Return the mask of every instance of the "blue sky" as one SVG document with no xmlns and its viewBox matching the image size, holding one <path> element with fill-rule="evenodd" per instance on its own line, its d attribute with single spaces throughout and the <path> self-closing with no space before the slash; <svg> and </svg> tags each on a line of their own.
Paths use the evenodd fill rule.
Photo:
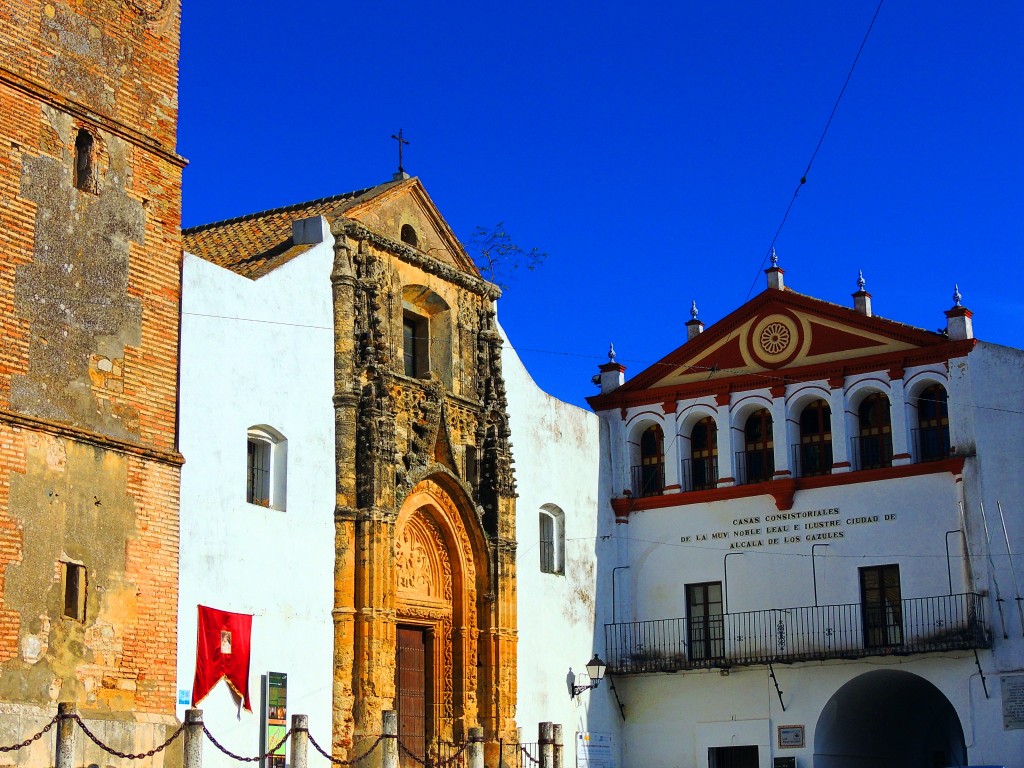
<svg viewBox="0 0 1024 768">
<path fill-rule="evenodd" d="M 185 227 L 365 187 L 390 179 L 398 160 L 391 134 L 402 128 L 408 140 L 405 169 L 419 176 L 458 236 L 503 221 L 516 242 L 551 254 L 540 270 L 516 276 L 498 307 L 502 324 L 540 387 L 580 405 L 612 340 L 630 377 L 683 342 L 692 299 L 709 326 L 764 288 L 764 258 L 878 5 L 877 0 L 692 3 L 519 2 L 367 3 L 309 0 L 287 6 L 262 0 L 184 1 L 178 150 L 191 162 L 184 175 Z M 973 313 L 979 339 L 1024 347 L 1024 4 L 1011 0 L 978 3 L 885 1 L 811 172 L 776 243 L 787 286 L 847 306 L 862 269 L 878 315 L 934 330 L 944 325 L 955 281 Z"/>
</svg>

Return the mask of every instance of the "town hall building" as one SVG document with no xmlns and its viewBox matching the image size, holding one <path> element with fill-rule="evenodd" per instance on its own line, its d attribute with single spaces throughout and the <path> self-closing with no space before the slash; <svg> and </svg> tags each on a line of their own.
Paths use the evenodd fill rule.
<svg viewBox="0 0 1024 768">
<path fill-rule="evenodd" d="M 1014 765 L 1024 753 L 1024 636 L 1018 583 L 1024 546 L 1024 480 L 1019 469 L 1024 443 L 1024 352 L 976 340 L 972 315 L 957 290 L 943 332 L 922 330 L 876 316 L 862 277 L 849 308 L 800 294 L 784 284 L 783 271 L 773 259 L 766 290 L 705 330 L 694 305 L 685 344 L 627 382 L 615 359 L 599 367 L 600 393 L 588 400 L 605 425 L 612 470 L 606 486 L 617 524 L 617 555 L 600 567 L 615 574 L 616 613 L 605 627 L 604 656 L 626 714 L 621 727 L 622 765 L 723 768 Z"/>
</svg>

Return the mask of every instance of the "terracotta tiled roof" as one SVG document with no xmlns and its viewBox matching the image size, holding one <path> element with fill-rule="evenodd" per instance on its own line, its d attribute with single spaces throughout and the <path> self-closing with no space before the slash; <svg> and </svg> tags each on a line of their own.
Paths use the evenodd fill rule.
<svg viewBox="0 0 1024 768">
<path fill-rule="evenodd" d="M 250 279 L 256 279 L 268 273 L 312 247 L 307 244 L 296 245 L 292 239 L 292 224 L 296 221 L 316 216 L 323 216 L 329 219 L 342 213 L 348 208 L 375 196 L 401 182 L 393 181 L 380 185 L 339 195 L 246 215 L 241 217 L 185 229 L 182 233 L 184 251 Z"/>
</svg>

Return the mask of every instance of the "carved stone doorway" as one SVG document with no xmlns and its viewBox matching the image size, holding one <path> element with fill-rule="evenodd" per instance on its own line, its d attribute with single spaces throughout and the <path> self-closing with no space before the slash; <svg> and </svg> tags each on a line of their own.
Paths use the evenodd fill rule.
<svg viewBox="0 0 1024 768">
<path fill-rule="evenodd" d="M 441 486 L 432 480 L 425 480 L 418 484 L 402 506 L 397 520 L 395 543 L 395 606 L 398 635 L 398 669 L 396 673 L 396 706 L 402 707 L 406 683 L 402 680 L 403 637 L 407 643 L 420 643 L 423 649 L 424 749 L 429 752 L 438 743 L 465 739 L 469 727 L 477 724 L 477 609 L 476 554 L 460 507 Z"/>
</svg>

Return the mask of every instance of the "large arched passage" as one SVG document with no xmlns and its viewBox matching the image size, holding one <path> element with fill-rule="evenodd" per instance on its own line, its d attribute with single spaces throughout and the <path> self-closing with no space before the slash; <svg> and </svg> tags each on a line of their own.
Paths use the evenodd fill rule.
<svg viewBox="0 0 1024 768">
<path fill-rule="evenodd" d="M 952 704 L 935 685 L 921 677 L 901 670 L 876 670 L 859 676 L 842 686 L 827 703 L 817 721 L 814 740 L 814 768 L 934 768 L 934 766 L 965 766 L 967 757 L 963 730 Z"/>
</svg>

